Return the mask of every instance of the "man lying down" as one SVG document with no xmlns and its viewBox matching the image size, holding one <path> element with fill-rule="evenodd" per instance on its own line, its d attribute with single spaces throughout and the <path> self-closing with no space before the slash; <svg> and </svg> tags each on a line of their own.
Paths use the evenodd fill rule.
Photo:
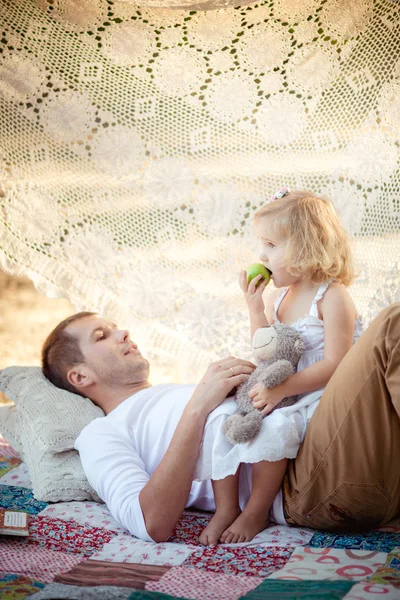
<svg viewBox="0 0 400 600">
<path fill-rule="evenodd" d="M 167 540 L 185 507 L 216 511 L 212 483 L 205 475 L 224 468 L 223 461 L 237 460 L 238 497 L 236 510 L 244 515 L 242 530 L 222 539 L 227 543 L 248 541 L 269 523 L 252 526 L 251 515 L 246 515 L 246 505 L 251 492 L 251 462 L 255 463 L 254 456 L 247 464 L 245 450 L 238 448 L 252 443 L 231 446 L 222 433 L 223 422 L 237 409 L 235 401 L 228 397 L 231 391 L 250 376 L 255 367 L 250 361 L 229 357 L 211 364 L 198 385 L 164 384 L 153 386 L 149 383 L 149 364 L 128 333 L 95 313 L 83 312 L 72 316 L 60 323 L 45 341 L 42 353 L 44 375 L 56 386 L 89 398 L 104 411 L 106 416 L 93 421 L 83 429 L 75 443 L 89 482 L 106 504 L 114 518 L 134 535 L 144 540 L 159 542 Z M 371 529 L 384 524 L 400 513 L 400 477 L 392 458 L 400 444 L 400 303 L 396 303 L 381 313 L 343 359 L 329 383 L 313 416 L 297 457 L 289 462 L 282 488 L 273 491 L 265 481 L 266 503 L 270 503 L 269 516 L 275 523 L 335 531 L 351 531 Z M 200 542 L 214 544 L 219 541 L 218 527 L 201 533 Z M 361 423 L 367 424 L 369 431 L 359 429 Z M 223 466 L 213 464 L 216 455 Z M 381 435 L 386 422 L 391 424 Z"/>
</svg>

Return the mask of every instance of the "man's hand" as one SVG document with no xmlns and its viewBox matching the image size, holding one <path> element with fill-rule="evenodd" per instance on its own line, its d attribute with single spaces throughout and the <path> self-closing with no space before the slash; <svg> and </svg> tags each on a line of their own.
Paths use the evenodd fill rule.
<svg viewBox="0 0 400 600">
<path fill-rule="evenodd" d="M 252 362 L 233 357 L 229 357 L 211 364 L 195 390 L 186 408 L 190 410 L 197 409 L 204 412 L 206 416 L 219 405 L 229 394 L 231 390 L 247 380 L 256 367 Z"/>
<path fill-rule="evenodd" d="M 284 390 L 283 384 L 280 384 L 272 388 L 265 388 L 262 383 L 258 383 L 249 390 L 248 395 L 252 401 L 253 406 L 258 409 L 262 409 L 262 414 L 266 415 L 272 411 L 273 409 L 278 404 L 287 396 Z"/>
</svg>

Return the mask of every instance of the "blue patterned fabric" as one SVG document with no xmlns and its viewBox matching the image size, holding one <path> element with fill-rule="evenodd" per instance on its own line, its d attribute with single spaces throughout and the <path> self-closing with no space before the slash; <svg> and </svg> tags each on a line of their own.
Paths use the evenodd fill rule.
<svg viewBox="0 0 400 600">
<path fill-rule="evenodd" d="M 11 510 L 22 510 L 32 515 L 36 515 L 46 508 L 48 503 L 39 501 L 34 498 L 32 490 L 22 487 L 16 486 L 0 485 L 0 508 Z"/>
<path fill-rule="evenodd" d="M 45 584 L 30 577 L 19 574 L 6 574 L 2 576 L 0 575 L 0 598 L 7 600 L 24 600 L 44 588 Z"/>
<path fill-rule="evenodd" d="M 306 580 L 302 581 L 289 581 L 266 579 L 265 581 L 240 599 L 253 600 L 341 600 L 354 585 L 354 581 L 310 581 Z"/>
<path fill-rule="evenodd" d="M 384 552 L 389 552 L 400 545 L 400 532 L 392 533 L 376 531 L 372 531 L 364 534 L 344 534 L 324 533 L 318 532 L 314 535 L 309 544 L 310 547 L 323 548 L 331 547 L 334 548 L 349 549 L 366 550 Z"/>
<path fill-rule="evenodd" d="M 129 598 L 128 600 L 188 600 L 181 597 L 172 596 L 158 592 L 147 591 L 143 590 L 135 590 Z"/>
</svg>

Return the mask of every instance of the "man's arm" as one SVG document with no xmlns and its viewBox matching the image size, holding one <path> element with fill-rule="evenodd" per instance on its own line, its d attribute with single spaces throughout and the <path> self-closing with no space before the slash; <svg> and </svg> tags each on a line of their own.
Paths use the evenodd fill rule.
<svg viewBox="0 0 400 600">
<path fill-rule="evenodd" d="M 197 460 L 199 454 L 204 428 L 208 415 L 226 398 L 230 391 L 248 378 L 255 367 L 251 362 L 231 357 L 211 364 L 184 410 L 168 449 L 156 470 L 139 494 L 139 500 L 148 534 L 155 542 L 162 542 L 167 540 L 186 505 L 192 483 Z"/>
</svg>

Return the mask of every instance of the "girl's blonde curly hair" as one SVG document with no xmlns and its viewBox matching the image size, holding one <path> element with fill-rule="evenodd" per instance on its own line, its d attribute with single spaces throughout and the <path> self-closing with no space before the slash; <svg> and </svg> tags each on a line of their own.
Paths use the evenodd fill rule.
<svg viewBox="0 0 400 600">
<path fill-rule="evenodd" d="M 342 225 L 332 203 L 329 199 L 316 196 L 312 191 L 294 190 L 283 197 L 270 202 L 255 213 L 254 220 L 258 222 L 265 217 L 272 219 L 273 226 L 279 237 L 286 241 L 286 252 L 284 261 L 292 275 L 306 278 L 315 283 L 321 283 L 331 278 L 338 280 L 346 286 L 350 285 L 355 278 L 355 274 L 349 237 Z"/>
</svg>

